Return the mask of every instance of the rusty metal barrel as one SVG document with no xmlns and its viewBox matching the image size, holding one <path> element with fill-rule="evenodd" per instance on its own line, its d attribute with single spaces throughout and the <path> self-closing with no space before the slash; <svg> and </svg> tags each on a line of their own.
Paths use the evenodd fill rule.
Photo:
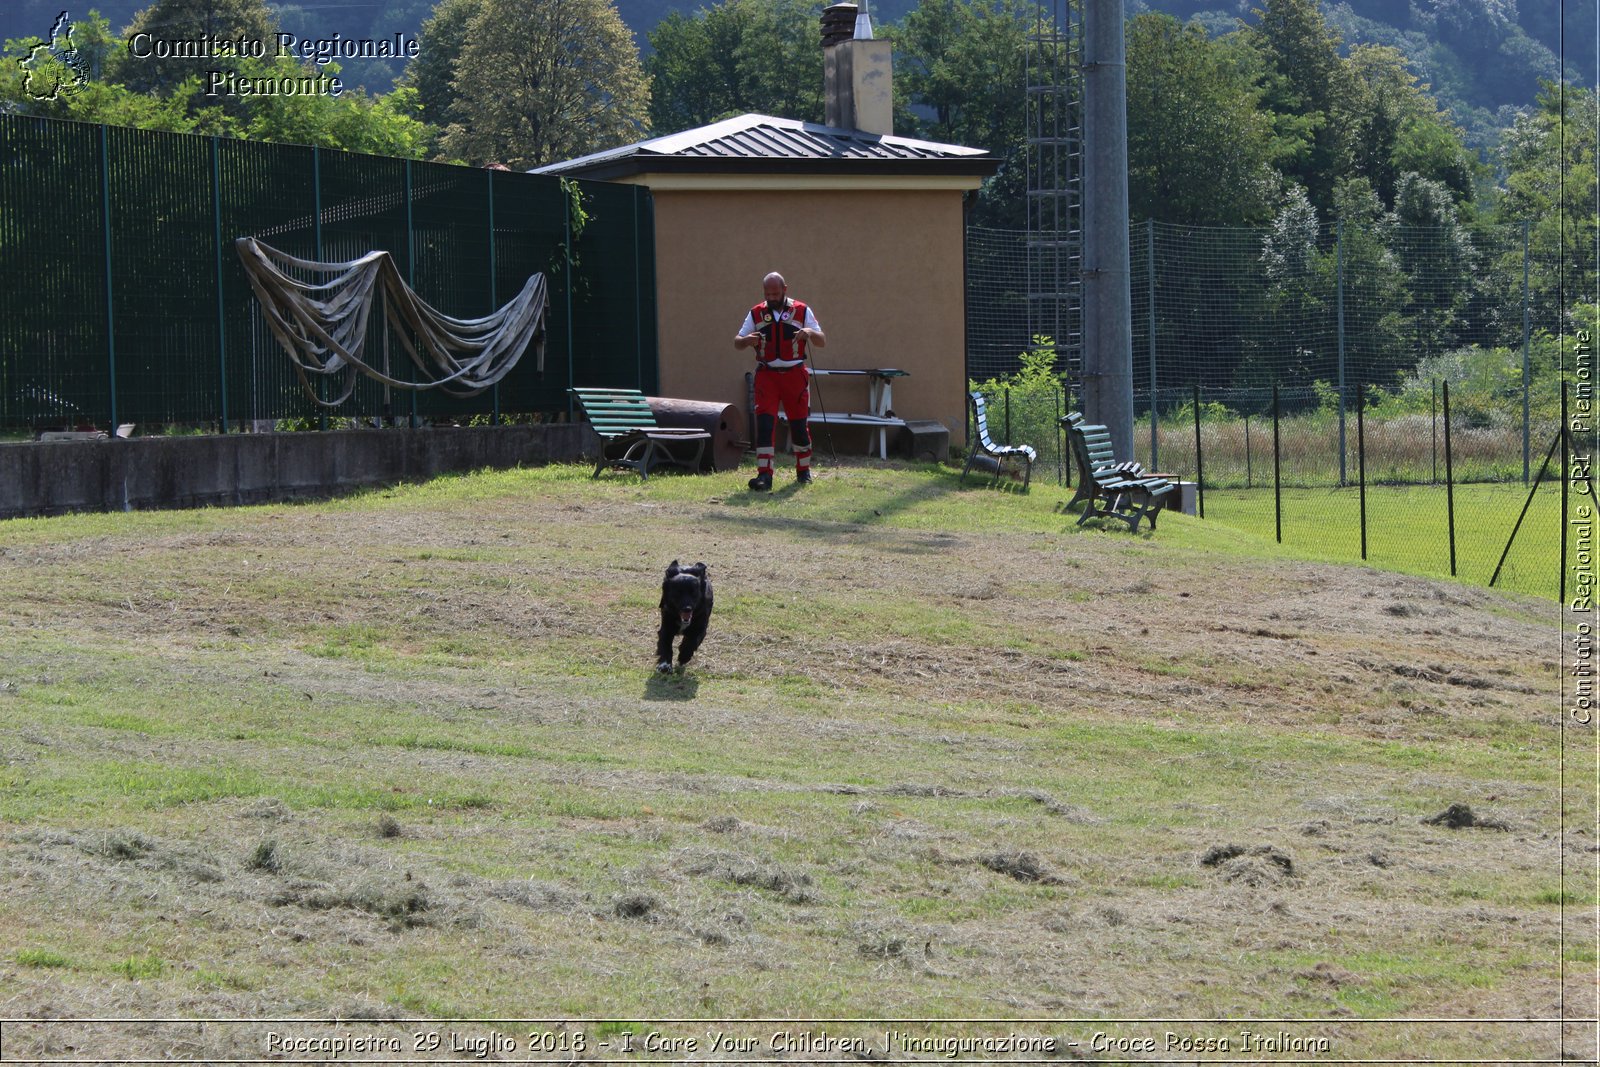
<svg viewBox="0 0 1600 1067">
<path fill-rule="evenodd" d="M 702 460 L 702 470 L 726 471 L 738 468 L 749 445 L 743 412 L 735 406 L 714 402 L 647 396 L 647 402 L 660 426 L 664 428 L 689 428 L 706 430 L 712 434 L 711 447 L 705 450 Z"/>
</svg>

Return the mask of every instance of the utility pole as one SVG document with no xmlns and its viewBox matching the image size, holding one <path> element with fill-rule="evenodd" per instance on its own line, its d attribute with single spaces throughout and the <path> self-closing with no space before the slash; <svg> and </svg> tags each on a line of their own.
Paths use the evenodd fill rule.
<svg viewBox="0 0 1600 1067">
<path fill-rule="evenodd" d="M 1083 390 L 1085 413 L 1090 420 L 1108 426 L 1116 455 L 1133 456 L 1132 342 L 1128 203 L 1125 44 L 1122 0 L 1084 0 L 1084 178 L 1085 234 L 1083 274 Z"/>
</svg>

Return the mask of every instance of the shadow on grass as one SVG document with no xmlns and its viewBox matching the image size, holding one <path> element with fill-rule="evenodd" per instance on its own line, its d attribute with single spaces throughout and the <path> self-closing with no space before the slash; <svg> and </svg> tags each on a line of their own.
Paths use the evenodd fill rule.
<svg viewBox="0 0 1600 1067">
<path fill-rule="evenodd" d="M 689 671 L 669 674 L 654 673 L 647 679 L 642 699 L 656 701 L 688 701 L 696 698 L 699 684 L 697 676 Z"/>
<path fill-rule="evenodd" d="M 957 473 L 941 467 L 939 478 L 929 479 L 833 520 L 823 521 L 810 520 L 811 529 L 835 531 L 842 525 L 867 525 L 880 522 L 892 514 L 933 498 L 964 491 L 965 487 L 957 483 Z M 805 487 L 794 481 L 779 481 L 773 491 L 764 493 L 754 491 L 730 494 L 722 501 L 727 507 L 744 509 L 779 504 L 803 493 L 826 495 L 829 491 L 829 480 L 825 470 L 813 485 Z M 785 516 L 781 521 L 787 526 L 807 527 L 807 521 Z M 753 520 L 733 519 L 728 521 L 768 521 L 751 516 Z"/>
<path fill-rule="evenodd" d="M 1025 496 L 1032 492 L 1034 484 L 1030 481 L 1026 487 L 1021 479 L 1004 474 L 997 480 L 991 472 L 973 468 L 967 475 L 967 480 L 963 480 L 958 477 L 955 489 L 959 491 L 982 490 Z"/>
<path fill-rule="evenodd" d="M 1098 530 L 1116 532 L 1150 541 L 1155 535 L 1156 521 L 1146 518 L 1137 532 L 1133 532 L 1126 521 L 1115 516 L 1095 515 L 1083 517 L 1091 502 L 1084 501 L 1074 505 L 1069 501 L 1063 500 L 1054 505 L 1053 512 L 1065 518 L 1073 518 L 1073 525 L 1067 529 L 1086 531 Z"/>
<path fill-rule="evenodd" d="M 758 506 L 767 502 L 782 501 L 815 487 L 803 487 L 796 481 L 784 479 L 775 475 L 773 489 L 765 492 L 757 490 L 742 488 L 727 494 L 721 501 L 729 506 L 746 507 Z"/>
</svg>

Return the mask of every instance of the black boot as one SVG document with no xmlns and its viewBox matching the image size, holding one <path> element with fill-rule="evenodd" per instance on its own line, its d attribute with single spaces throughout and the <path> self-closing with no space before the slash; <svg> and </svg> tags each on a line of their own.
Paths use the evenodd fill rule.
<svg viewBox="0 0 1600 1067">
<path fill-rule="evenodd" d="M 802 468 L 797 470 L 796 478 L 797 483 L 803 485 L 811 484 L 813 481 L 813 477 L 809 468 Z"/>
<path fill-rule="evenodd" d="M 750 489 L 755 491 L 766 492 L 771 490 L 773 482 L 771 471 L 758 472 L 757 476 L 749 480 L 748 485 Z"/>
</svg>

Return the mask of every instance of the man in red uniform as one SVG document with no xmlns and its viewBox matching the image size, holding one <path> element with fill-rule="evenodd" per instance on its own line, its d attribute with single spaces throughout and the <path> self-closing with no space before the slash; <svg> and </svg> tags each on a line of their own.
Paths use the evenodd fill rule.
<svg viewBox="0 0 1600 1067">
<path fill-rule="evenodd" d="M 824 347 L 827 341 L 813 311 L 802 302 L 787 297 L 786 280 L 775 271 L 763 278 L 764 301 L 750 309 L 734 340 L 735 349 L 755 348 L 758 360 L 754 381 L 758 475 L 749 481 L 751 490 L 770 491 L 772 482 L 776 416 L 781 406 L 787 417 L 796 454 L 798 484 L 811 483 L 810 460 L 812 452 L 809 428 L 809 373 L 806 363 L 808 346 Z"/>
</svg>

